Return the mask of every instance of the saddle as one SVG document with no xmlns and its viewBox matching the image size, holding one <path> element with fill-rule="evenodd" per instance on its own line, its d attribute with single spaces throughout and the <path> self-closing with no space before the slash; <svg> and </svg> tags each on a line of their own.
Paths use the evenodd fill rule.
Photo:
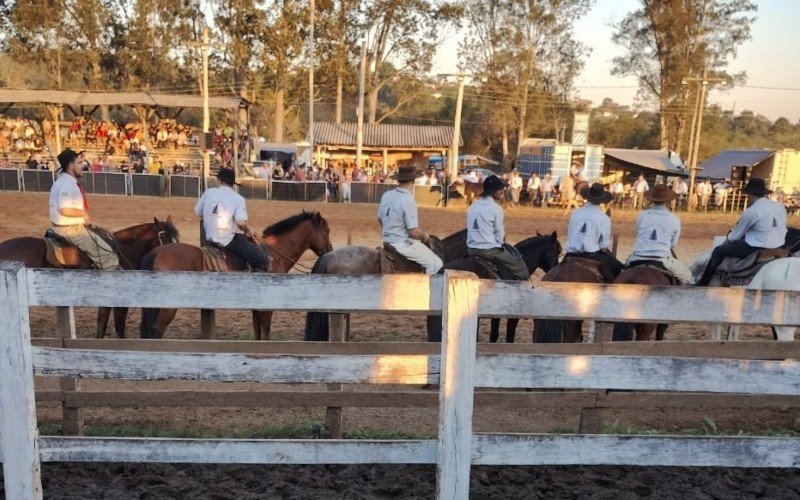
<svg viewBox="0 0 800 500">
<path fill-rule="evenodd" d="M 611 273 L 602 263 L 596 260 L 588 258 L 571 255 L 566 255 L 562 260 L 561 264 L 571 264 L 579 266 L 592 272 L 601 283 L 609 283 L 614 281 L 613 275 Z"/>
<path fill-rule="evenodd" d="M 646 267 L 654 269 L 660 272 L 668 279 L 671 286 L 678 286 L 680 281 L 665 267 L 661 261 L 657 260 L 637 260 L 626 265 L 624 269 L 630 269 L 640 267 Z"/>
<path fill-rule="evenodd" d="M 45 231 L 44 240 L 46 248 L 45 261 L 54 268 L 85 269 L 91 269 L 96 268 L 87 254 L 75 246 L 66 239 L 56 233 L 51 228 Z"/>
<path fill-rule="evenodd" d="M 207 271 L 216 272 L 223 272 L 227 271 L 228 255 L 229 252 L 218 246 L 214 245 L 208 245 L 201 247 L 203 258 L 203 269 Z M 250 270 L 248 265 L 248 271 Z"/>
<path fill-rule="evenodd" d="M 468 255 L 466 258 L 479 264 L 486 268 L 492 275 L 493 273 L 492 279 L 508 280 L 515 280 L 515 278 L 503 263 L 477 255 Z"/>
<path fill-rule="evenodd" d="M 747 285 L 762 267 L 771 261 L 789 256 L 789 250 L 782 248 L 765 249 L 754 252 L 745 258 L 726 257 L 716 270 L 715 274 L 719 279 L 722 286 L 743 286 Z"/>
<path fill-rule="evenodd" d="M 425 268 L 401 255 L 390 243 L 383 243 L 383 246 L 376 248 L 379 254 L 381 274 L 408 273 L 423 273 Z M 435 236 L 430 236 L 430 242 L 427 246 L 438 256 L 444 261 L 445 259 L 445 249 L 440 239 Z"/>
</svg>

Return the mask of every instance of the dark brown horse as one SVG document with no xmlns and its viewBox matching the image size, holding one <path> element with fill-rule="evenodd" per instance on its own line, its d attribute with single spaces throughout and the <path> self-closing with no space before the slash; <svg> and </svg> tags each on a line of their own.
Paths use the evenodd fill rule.
<svg viewBox="0 0 800 500">
<path fill-rule="evenodd" d="M 662 340 L 669 324 L 637 323 L 615 323 L 613 330 L 612 341 L 643 341 L 652 340 L 655 333 L 655 340 Z M 626 269 L 621 273 L 614 282 L 616 284 L 633 284 L 659 286 L 669 286 L 673 285 L 672 280 L 660 269 L 647 265 L 642 265 Z"/>
<path fill-rule="evenodd" d="M 263 231 L 261 239 L 268 248 L 272 259 L 272 273 L 288 273 L 295 265 L 304 252 L 309 249 L 319 256 L 332 251 L 329 223 L 317 212 L 303 212 L 271 225 Z M 142 264 L 142 269 L 158 271 L 205 271 L 203 252 L 201 248 L 186 244 L 173 244 L 157 248 L 144 257 Z M 140 332 L 142 338 L 162 338 L 168 326 L 174 319 L 177 309 L 143 309 Z M 269 339 L 271 324 L 272 311 L 253 311 L 253 323 L 256 340 Z M 237 257 L 229 254 L 227 261 L 227 271 L 244 271 L 247 267 L 245 262 Z"/>
<path fill-rule="evenodd" d="M 124 270 L 138 270 L 143 256 L 155 248 L 179 241 L 179 234 L 169 215 L 163 222 L 154 217 L 154 222 L 136 225 L 113 233 L 120 264 Z M 47 260 L 45 239 L 36 237 L 20 237 L 0 242 L 0 260 L 8 260 L 22 262 L 26 267 L 37 268 L 53 268 Z M 88 269 L 93 266 L 88 257 L 74 246 L 64 248 L 64 258 L 67 263 L 66 268 L 75 269 Z M 123 339 L 128 308 L 114 308 L 115 328 L 118 337 Z M 99 308 L 96 335 L 101 339 L 105 334 L 111 309 L 107 308 Z"/>
</svg>

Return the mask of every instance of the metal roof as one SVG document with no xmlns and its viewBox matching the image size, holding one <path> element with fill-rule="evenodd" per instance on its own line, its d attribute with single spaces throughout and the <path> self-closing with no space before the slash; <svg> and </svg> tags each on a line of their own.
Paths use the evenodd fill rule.
<svg viewBox="0 0 800 500">
<path fill-rule="evenodd" d="M 382 148 L 415 148 L 448 149 L 452 146 L 453 132 L 453 126 L 429 126 L 386 124 L 363 124 L 363 147 Z M 314 126 L 314 143 L 318 145 L 356 147 L 356 123 L 344 123 L 316 122 Z"/>
<path fill-rule="evenodd" d="M 203 96 L 150 93 L 146 92 L 83 92 L 56 90 L 6 89 L 0 89 L 0 103 L 27 103 L 58 104 L 77 107 L 79 106 L 114 105 L 138 105 L 183 108 L 203 108 Z M 209 108 L 226 109 L 237 109 L 250 103 L 244 99 L 237 97 L 209 97 Z"/>
<path fill-rule="evenodd" d="M 757 150 L 726 150 L 708 159 L 700 165 L 701 171 L 700 176 L 718 179 L 730 178 L 733 167 L 739 167 L 743 166 L 748 167 L 758 164 L 775 154 L 775 150 L 765 149 Z"/>
<path fill-rule="evenodd" d="M 604 154 L 624 162 L 655 171 L 676 175 L 687 175 L 687 170 L 680 157 L 674 151 L 624 149 L 606 148 Z"/>
</svg>

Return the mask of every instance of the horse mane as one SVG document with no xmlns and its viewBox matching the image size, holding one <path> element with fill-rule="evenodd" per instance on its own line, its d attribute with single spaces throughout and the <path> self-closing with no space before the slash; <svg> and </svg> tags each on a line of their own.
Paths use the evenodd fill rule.
<svg viewBox="0 0 800 500">
<path fill-rule="evenodd" d="M 466 228 L 455 232 L 441 239 L 441 242 L 445 244 L 455 240 L 464 239 L 467 232 Z"/>
<path fill-rule="evenodd" d="M 299 214 L 294 215 L 271 225 L 265 228 L 261 235 L 266 236 L 279 236 L 294 229 L 297 226 L 302 223 L 311 220 L 316 226 L 321 218 L 320 212 L 306 212 L 304 211 Z"/>
<path fill-rule="evenodd" d="M 151 229 L 157 224 L 154 222 L 138 224 L 112 233 L 114 237 L 117 241 L 127 241 L 140 238 L 142 233 Z M 163 226 L 168 241 L 178 241 L 179 236 L 179 232 L 176 226 L 169 220 L 159 220 L 158 223 Z"/>
</svg>

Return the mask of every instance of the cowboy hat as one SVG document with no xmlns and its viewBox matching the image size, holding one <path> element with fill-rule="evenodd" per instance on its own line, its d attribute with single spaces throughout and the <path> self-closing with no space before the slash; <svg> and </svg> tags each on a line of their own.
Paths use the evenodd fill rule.
<svg viewBox="0 0 800 500">
<path fill-rule="evenodd" d="M 488 196 L 499 190 L 506 188 L 509 184 L 495 175 L 489 175 L 483 182 L 483 196 Z"/>
<path fill-rule="evenodd" d="M 412 181 L 419 177 L 419 173 L 415 167 L 410 165 L 400 166 L 397 173 L 389 176 L 391 179 L 395 179 L 399 182 L 405 182 Z"/>
<path fill-rule="evenodd" d="M 605 190 L 601 183 L 595 183 L 588 187 L 583 188 L 580 192 L 581 197 L 592 203 L 596 204 L 607 203 L 613 199 L 613 195 Z"/>
<path fill-rule="evenodd" d="M 69 148 L 65 148 L 57 157 L 58 163 L 59 161 L 58 169 L 66 170 L 67 166 L 80 156 L 84 152 L 77 152 Z"/>
<path fill-rule="evenodd" d="M 227 168 L 221 168 L 217 174 L 217 178 L 222 182 L 233 185 L 241 185 L 236 182 L 236 176 L 234 170 Z"/>
<path fill-rule="evenodd" d="M 653 187 L 653 189 L 649 190 L 644 193 L 644 197 L 649 200 L 655 203 L 665 203 L 675 199 L 679 196 L 675 193 L 664 184 L 658 184 Z"/>
<path fill-rule="evenodd" d="M 751 178 L 748 182 L 744 189 L 742 189 L 742 193 L 749 194 L 759 196 L 764 196 L 772 193 L 772 190 L 767 189 L 765 180 L 760 178 Z"/>
</svg>

